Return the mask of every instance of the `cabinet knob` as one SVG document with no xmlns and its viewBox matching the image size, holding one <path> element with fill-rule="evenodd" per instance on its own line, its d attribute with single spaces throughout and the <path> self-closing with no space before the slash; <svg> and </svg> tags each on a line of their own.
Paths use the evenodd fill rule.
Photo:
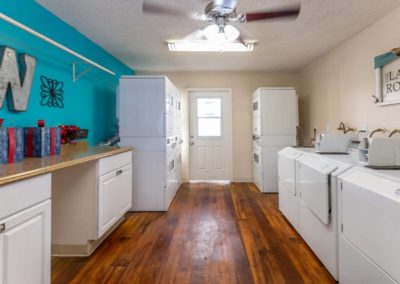
<svg viewBox="0 0 400 284">
<path fill-rule="evenodd" d="M 116 171 L 116 175 L 119 175 L 123 173 L 123 170 L 121 169 Z"/>
<path fill-rule="evenodd" d="M 6 228 L 5 223 L 1 224 L 0 225 L 0 233 L 3 233 L 4 232 Z"/>
</svg>

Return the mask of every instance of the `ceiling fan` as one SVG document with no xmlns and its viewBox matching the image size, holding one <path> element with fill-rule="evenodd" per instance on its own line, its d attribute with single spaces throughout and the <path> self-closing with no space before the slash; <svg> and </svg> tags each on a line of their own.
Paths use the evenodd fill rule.
<svg viewBox="0 0 400 284">
<path fill-rule="evenodd" d="M 226 41 L 230 42 L 237 41 L 246 44 L 240 36 L 240 32 L 233 26 L 227 23 L 235 22 L 243 23 L 290 17 L 295 18 L 300 14 L 300 4 L 293 5 L 284 8 L 266 11 L 258 11 L 238 14 L 236 11 L 238 0 L 215 0 L 208 3 L 205 7 L 204 12 L 198 13 L 188 13 L 184 11 L 157 4 L 150 3 L 144 0 L 143 5 L 143 12 L 156 14 L 185 17 L 200 21 L 213 23 L 202 31 L 204 36 L 207 40 L 220 41 Z"/>
</svg>

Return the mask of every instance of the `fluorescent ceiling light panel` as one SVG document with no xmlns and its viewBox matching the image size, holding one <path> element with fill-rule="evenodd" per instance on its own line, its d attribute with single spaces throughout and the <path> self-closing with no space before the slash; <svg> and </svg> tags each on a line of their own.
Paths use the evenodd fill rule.
<svg viewBox="0 0 400 284">
<path fill-rule="evenodd" d="M 254 43 L 249 42 L 244 44 L 240 42 L 231 42 L 217 43 L 212 41 L 204 40 L 200 40 L 196 41 L 168 41 L 168 47 L 170 51 L 194 52 L 251 52 L 254 47 Z"/>
</svg>

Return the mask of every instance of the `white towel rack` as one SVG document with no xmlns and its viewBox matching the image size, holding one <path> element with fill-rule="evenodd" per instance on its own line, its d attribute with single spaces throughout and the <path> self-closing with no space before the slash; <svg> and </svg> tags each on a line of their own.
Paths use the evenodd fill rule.
<svg viewBox="0 0 400 284">
<path fill-rule="evenodd" d="M 27 32 L 51 44 L 51 45 L 55 46 L 76 57 L 93 66 L 110 74 L 115 76 L 117 74 L 116 73 L 104 67 L 93 61 L 66 47 L 57 42 L 38 32 L 32 29 L 13 19 L 2 13 L 0 13 L 0 19 L 1 19 Z M 73 77 L 74 82 L 75 81 L 80 77 L 84 74 L 82 74 L 77 76 L 76 73 L 75 63 L 73 63 L 72 73 Z"/>
</svg>

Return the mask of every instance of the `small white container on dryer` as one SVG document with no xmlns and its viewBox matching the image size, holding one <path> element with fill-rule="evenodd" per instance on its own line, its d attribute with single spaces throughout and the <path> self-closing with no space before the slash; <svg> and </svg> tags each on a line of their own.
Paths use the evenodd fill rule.
<svg viewBox="0 0 400 284">
<path fill-rule="evenodd" d="M 360 144 L 359 151 L 359 160 L 360 164 L 373 168 L 380 169 L 400 168 L 400 138 L 390 138 L 376 137 L 378 138 L 363 139 Z"/>
<path fill-rule="evenodd" d="M 317 137 L 315 146 L 316 150 L 316 152 L 329 154 L 330 153 L 334 154 L 347 153 L 352 139 L 356 139 L 358 138 L 356 134 L 337 134 L 327 133 L 325 134 L 319 134 Z"/>
</svg>

